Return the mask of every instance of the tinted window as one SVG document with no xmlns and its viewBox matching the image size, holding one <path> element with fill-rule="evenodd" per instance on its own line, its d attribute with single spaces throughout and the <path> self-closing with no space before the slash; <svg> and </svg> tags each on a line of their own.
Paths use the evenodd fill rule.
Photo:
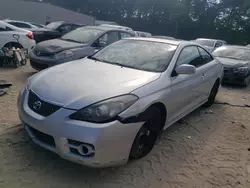
<svg viewBox="0 0 250 188">
<path fill-rule="evenodd" d="M 72 25 L 68 24 L 63 24 L 65 25 L 60 26 L 57 30 L 62 33 L 67 33 L 71 31 L 72 29 Z"/>
<path fill-rule="evenodd" d="M 121 38 L 122 39 L 126 38 L 133 37 L 133 35 L 129 33 L 124 32 L 120 32 Z"/>
<path fill-rule="evenodd" d="M 175 52 L 177 46 L 164 43 L 146 41 L 130 40 L 122 40 L 109 46 L 98 52 L 92 57 L 103 62 L 114 64 L 124 67 L 128 67 L 136 69 L 154 72 L 162 72 L 166 70 Z"/>
<path fill-rule="evenodd" d="M 215 47 L 219 47 L 223 45 L 223 43 L 219 41 L 217 43 L 216 41 Z"/>
<path fill-rule="evenodd" d="M 246 61 L 249 61 L 250 59 L 250 49 L 246 48 L 242 48 L 226 46 L 224 46 L 217 48 L 213 53 L 213 55 L 216 57 L 220 57 L 234 59 Z"/>
<path fill-rule="evenodd" d="M 197 47 L 195 46 L 188 46 L 190 47 L 185 47 L 180 54 L 178 59 L 177 62 L 176 67 L 177 67 L 183 64 L 188 64 L 196 66 L 194 67 L 199 67 L 202 63 L 200 55 Z"/>
<path fill-rule="evenodd" d="M 81 43 L 87 43 L 94 39 L 94 37 L 95 37 L 103 32 L 103 30 L 101 30 L 93 28 L 92 28 L 83 27 L 79 28 L 68 33 L 61 38 L 61 39 L 65 40 L 70 41 Z"/>
<path fill-rule="evenodd" d="M 211 62 L 213 59 L 213 57 L 207 52 L 203 49 L 199 47 L 198 48 L 200 53 L 200 57 L 201 56 L 203 60 L 203 64 L 205 64 Z"/>
<path fill-rule="evenodd" d="M 18 22 L 7 22 L 10 24 L 20 28 L 31 28 L 31 26 L 27 24 Z"/>
<path fill-rule="evenodd" d="M 118 32 L 109 32 L 107 33 L 101 37 L 100 36 L 99 41 L 103 41 L 104 42 L 108 45 L 109 45 L 119 40 L 119 37 Z"/>
</svg>

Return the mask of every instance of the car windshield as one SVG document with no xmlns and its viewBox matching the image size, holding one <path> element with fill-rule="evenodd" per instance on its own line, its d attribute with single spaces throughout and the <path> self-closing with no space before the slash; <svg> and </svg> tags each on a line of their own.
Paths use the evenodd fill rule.
<svg viewBox="0 0 250 188">
<path fill-rule="evenodd" d="M 61 25 L 62 25 L 62 22 L 52 22 L 47 25 L 45 27 L 49 29 L 55 30 L 56 29 Z"/>
<path fill-rule="evenodd" d="M 60 39 L 70 41 L 81 43 L 87 43 L 89 42 L 95 37 L 99 34 L 103 32 L 103 30 L 91 28 L 83 27 L 72 31 L 65 35 Z"/>
<path fill-rule="evenodd" d="M 213 40 L 202 39 L 198 39 L 196 40 L 195 41 L 195 42 L 201 45 L 210 47 L 214 47 L 215 41 Z"/>
<path fill-rule="evenodd" d="M 248 49 L 233 47 L 221 47 L 217 49 L 213 52 L 213 54 L 216 58 L 217 57 L 227 58 L 241 60 L 245 61 L 249 61 L 250 59 L 250 48 L 248 51 Z"/>
<path fill-rule="evenodd" d="M 90 58 L 107 63 L 114 64 L 124 67 L 132 68 L 146 71 L 157 72 L 162 72 L 166 70 L 176 50 L 177 46 L 165 43 L 137 40 L 122 40 L 115 43 L 105 48 L 94 55 Z"/>
</svg>

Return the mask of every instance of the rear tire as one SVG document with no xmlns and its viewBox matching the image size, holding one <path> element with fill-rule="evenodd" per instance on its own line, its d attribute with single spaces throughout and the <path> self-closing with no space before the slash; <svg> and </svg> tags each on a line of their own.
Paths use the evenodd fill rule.
<svg viewBox="0 0 250 188">
<path fill-rule="evenodd" d="M 219 80 L 217 80 L 214 85 L 212 89 L 208 98 L 208 101 L 202 106 L 206 107 L 210 107 L 214 104 L 215 100 L 216 97 L 219 89 L 220 84 Z"/>
<path fill-rule="evenodd" d="M 146 121 L 140 129 L 137 134 L 135 139 L 134 140 L 130 153 L 130 159 L 139 159 L 144 157 L 150 153 L 154 146 L 160 133 L 163 126 L 163 123 L 164 117 L 162 117 L 161 112 L 158 108 L 153 106 L 148 109 L 148 117 Z"/>
</svg>

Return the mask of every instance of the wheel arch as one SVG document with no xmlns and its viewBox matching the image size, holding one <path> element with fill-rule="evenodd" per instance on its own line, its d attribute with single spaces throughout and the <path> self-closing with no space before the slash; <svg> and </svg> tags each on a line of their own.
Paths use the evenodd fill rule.
<svg viewBox="0 0 250 188">
<path fill-rule="evenodd" d="M 156 108 L 160 110 L 162 117 L 163 117 L 162 122 L 161 128 L 163 128 L 165 125 L 167 118 L 167 109 L 165 105 L 161 102 L 157 102 L 153 103 L 149 106 L 142 112 L 141 113 L 134 116 L 131 116 L 126 118 L 118 117 L 118 120 L 123 123 L 130 123 L 143 122 L 147 120 L 148 118 L 148 113 L 149 113 L 151 108 Z"/>
<path fill-rule="evenodd" d="M 18 48 L 24 48 L 20 43 L 16 42 L 12 42 L 14 41 L 10 42 L 9 42 L 4 45 L 4 47 L 10 46 Z"/>
</svg>

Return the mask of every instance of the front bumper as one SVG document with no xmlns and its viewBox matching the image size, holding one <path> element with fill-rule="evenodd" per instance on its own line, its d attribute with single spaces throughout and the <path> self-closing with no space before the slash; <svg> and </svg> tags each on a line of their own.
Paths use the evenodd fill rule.
<svg viewBox="0 0 250 188">
<path fill-rule="evenodd" d="M 29 55 L 30 59 L 30 63 L 33 69 L 38 70 L 38 71 L 46 69 L 53 66 L 61 64 L 67 62 L 71 61 L 74 59 L 71 57 L 63 59 L 55 59 L 48 57 L 40 57 L 35 55 L 33 51 L 31 51 L 31 53 Z"/>
<path fill-rule="evenodd" d="M 97 124 L 72 120 L 67 117 L 76 111 L 62 108 L 53 114 L 47 117 L 41 116 L 30 109 L 27 103 L 28 101 L 28 92 L 26 88 L 20 92 L 18 99 L 18 107 L 20 119 L 24 124 L 25 128 L 29 135 L 35 143 L 53 152 L 57 153 L 61 157 L 67 160 L 82 164 L 83 165 L 91 167 L 106 167 L 126 164 L 129 158 L 130 150 L 136 135 L 143 123 L 138 123 L 122 124 L 119 120 L 104 124 Z M 81 152 L 82 147 L 89 149 L 88 155 L 82 155 Z"/>
<path fill-rule="evenodd" d="M 240 84 L 244 83 L 244 80 L 250 75 L 247 73 L 236 73 L 230 72 L 232 73 L 224 72 L 223 83 L 229 83 L 236 84 Z"/>
</svg>

